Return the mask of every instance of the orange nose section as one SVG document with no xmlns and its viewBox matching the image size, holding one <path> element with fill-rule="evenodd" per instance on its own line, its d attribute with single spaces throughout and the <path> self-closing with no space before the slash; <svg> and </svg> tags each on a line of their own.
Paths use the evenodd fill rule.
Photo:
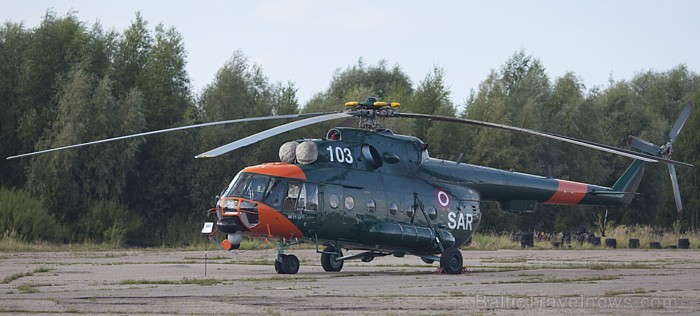
<svg viewBox="0 0 700 316">
<path fill-rule="evenodd" d="M 303 233 L 285 216 L 276 210 L 266 205 L 260 204 L 258 209 L 259 211 L 259 224 L 249 228 L 249 232 L 254 235 L 260 236 L 287 238 L 300 238 L 304 237 Z"/>
<path fill-rule="evenodd" d="M 245 234 L 250 236 L 261 237 L 294 238 L 301 238 L 305 235 L 287 217 L 275 209 L 260 202 L 237 198 L 241 204 L 246 201 L 257 205 L 257 218 L 249 216 L 244 209 L 239 209 L 237 214 L 231 214 L 227 216 L 236 216 L 247 230 Z M 248 167 L 242 171 L 246 172 L 284 178 L 289 178 L 301 180 L 306 180 L 306 177 L 302 169 L 295 165 L 284 163 L 267 163 L 265 164 Z"/>
<path fill-rule="evenodd" d="M 243 170 L 245 172 L 255 173 L 260 174 L 279 177 L 288 178 L 293 178 L 302 180 L 306 180 L 306 177 L 302 169 L 297 166 L 292 164 L 282 163 L 268 163 L 264 164 L 248 167 Z"/>
</svg>

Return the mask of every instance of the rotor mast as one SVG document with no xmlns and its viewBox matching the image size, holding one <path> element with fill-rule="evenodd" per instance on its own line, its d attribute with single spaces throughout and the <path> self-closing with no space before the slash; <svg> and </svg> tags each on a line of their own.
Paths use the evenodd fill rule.
<svg viewBox="0 0 700 316">
<path fill-rule="evenodd" d="M 378 123 L 377 118 L 382 117 L 390 117 L 395 116 L 396 111 L 395 108 L 399 107 L 400 103 L 394 102 L 388 103 L 379 101 L 374 97 L 369 97 L 361 102 L 353 101 L 355 102 L 347 102 L 344 104 L 348 107 L 348 111 L 356 112 L 360 119 L 359 128 L 366 130 L 373 131 L 382 128 L 382 124 Z"/>
</svg>

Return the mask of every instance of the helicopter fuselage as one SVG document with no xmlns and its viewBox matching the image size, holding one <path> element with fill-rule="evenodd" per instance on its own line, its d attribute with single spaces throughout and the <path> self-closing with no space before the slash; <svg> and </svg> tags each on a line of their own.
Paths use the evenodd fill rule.
<svg viewBox="0 0 700 316">
<path fill-rule="evenodd" d="M 302 164 L 292 161 L 285 163 L 269 163 L 246 168 L 239 173 L 223 193 L 217 205 L 220 231 L 232 235 L 244 233 L 256 236 L 268 236 L 309 241 L 347 249 L 358 249 L 381 253 L 407 253 L 421 256 L 438 253 L 449 247 L 460 247 L 470 240 L 480 221 L 482 201 L 496 201 L 502 210 L 518 212 L 533 211 L 538 204 L 593 204 L 616 205 L 624 204 L 625 194 L 610 188 L 431 158 L 424 143 L 415 137 L 392 134 L 389 130 L 373 131 L 350 128 L 338 128 L 330 130 L 324 139 L 303 139 L 295 143 L 310 145 L 312 159 Z"/>
</svg>

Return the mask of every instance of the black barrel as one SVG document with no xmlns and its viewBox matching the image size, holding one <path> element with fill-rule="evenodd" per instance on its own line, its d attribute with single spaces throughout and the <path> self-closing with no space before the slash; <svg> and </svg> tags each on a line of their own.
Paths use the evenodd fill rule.
<svg viewBox="0 0 700 316">
<path fill-rule="evenodd" d="M 649 245 L 650 248 L 653 249 L 660 249 L 661 247 L 661 243 L 659 242 L 650 242 Z"/>
<path fill-rule="evenodd" d="M 640 240 L 638 239 L 629 239 L 628 246 L 633 249 L 635 248 L 639 248 L 640 242 Z"/>
<path fill-rule="evenodd" d="M 678 240 L 678 248 L 681 249 L 689 249 L 690 245 L 690 243 L 689 239 L 685 238 L 682 238 Z"/>
<path fill-rule="evenodd" d="M 529 247 L 534 247 L 534 233 L 532 232 L 522 232 L 521 235 L 520 239 L 521 245 L 522 248 Z"/>
<path fill-rule="evenodd" d="M 607 248 L 611 248 L 615 249 L 617 245 L 616 239 L 614 238 L 606 238 L 605 241 L 605 247 Z"/>
<path fill-rule="evenodd" d="M 600 246 L 601 244 L 601 238 L 599 237 L 592 237 L 591 240 L 591 244 L 592 242 L 593 246 Z"/>
</svg>

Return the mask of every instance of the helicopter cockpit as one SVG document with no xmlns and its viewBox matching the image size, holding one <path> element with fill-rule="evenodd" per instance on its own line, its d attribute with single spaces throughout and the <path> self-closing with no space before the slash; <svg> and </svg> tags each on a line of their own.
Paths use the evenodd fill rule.
<svg viewBox="0 0 700 316">
<path fill-rule="evenodd" d="M 246 200 L 262 202 L 276 210 L 286 213 L 304 213 L 315 212 L 318 207 L 318 188 L 317 184 L 307 183 L 299 180 L 282 178 L 260 174 L 242 172 L 236 176 L 224 192 L 222 196 L 224 214 L 233 210 L 238 204 L 230 201 L 236 201 L 238 197 Z"/>
</svg>

